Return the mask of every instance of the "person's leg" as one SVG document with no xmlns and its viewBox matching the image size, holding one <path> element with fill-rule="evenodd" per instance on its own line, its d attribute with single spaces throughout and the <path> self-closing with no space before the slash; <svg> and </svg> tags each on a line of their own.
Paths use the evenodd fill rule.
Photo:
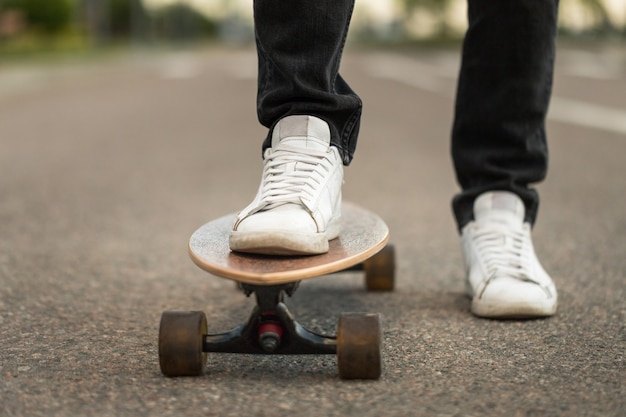
<svg viewBox="0 0 626 417">
<path fill-rule="evenodd" d="M 355 151 L 362 105 L 361 101 L 338 73 L 343 50 L 354 5 L 354 0 L 254 0 L 254 7 L 256 42 L 259 62 L 257 106 L 259 121 L 270 130 L 263 147 L 265 149 L 271 146 L 272 129 L 279 120 L 289 115 L 309 115 L 318 117 L 329 124 L 331 135 L 331 144 L 339 149 L 344 164 L 349 164 Z"/>
<path fill-rule="evenodd" d="M 263 146 L 264 168 L 260 187 L 254 200 L 239 213 L 230 235 L 230 247 L 233 251 L 280 255 L 320 254 L 328 251 L 328 241 L 337 237 L 340 230 L 343 166 L 351 161 L 355 149 L 361 112 L 361 101 L 338 74 L 343 49 L 355 0 L 255 0 L 254 5 L 256 37 L 259 65 L 257 108 L 260 122 L 270 129 Z"/>
<path fill-rule="evenodd" d="M 526 220 L 533 224 L 537 213 L 538 195 L 529 185 L 543 180 L 546 174 L 548 154 L 546 143 L 545 120 L 552 86 L 558 0 L 469 0 L 469 26 L 463 46 L 462 65 L 458 85 L 452 140 L 452 153 L 457 179 L 463 190 L 453 199 L 453 207 L 459 229 L 473 219 L 473 202 L 478 195 L 490 190 L 509 190 L 522 198 L 526 209 Z"/>
<path fill-rule="evenodd" d="M 531 227 L 537 215 L 538 195 L 529 185 L 545 178 L 548 158 L 545 130 L 545 121 L 552 85 L 558 0 L 469 0 L 469 26 L 464 45 L 452 137 L 452 154 L 458 181 L 463 190 L 453 199 L 453 209 L 462 238 L 468 293 L 472 298 L 472 313 L 482 317 L 502 318 L 513 317 L 519 318 L 548 316 L 556 313 L 557 295 L 553 282 L 536 257 L 531 238 Z"/>
</svg>

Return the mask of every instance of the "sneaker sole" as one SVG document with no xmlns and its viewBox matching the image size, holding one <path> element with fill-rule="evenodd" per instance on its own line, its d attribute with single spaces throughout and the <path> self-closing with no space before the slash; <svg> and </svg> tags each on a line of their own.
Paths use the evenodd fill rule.
<svg viewBox="0 0 626 417">
<path fill-rule="evenodd" d="M 547 317 L 554 315 L 557 309 L 556 303 L 530 303 L 526 302 L 508 303 L 497 303 L 473 300 L 471 306 L 471 312 L 478 317 L 501 319 L 529 319 Z"/>
<path fill-rule="evenodd" d="M 230 233 L 229 244 L 232 251 L 266 255 L 282 255 L 286 256 L 301 255 L 311 255 L 322 254 L 328 252 L 329 248 L 328 240 L 325 234 L 296 234 L 289 232 L 266 232 L 242 233 L 234 231 Z"/>
<path fill-rule="evenodd" d="M 245 232 L 231 231 L 229 238 L 229 245 L 231 250 L 238 252 L 266 255 L 297 256 L 300 255 L 317 255 L 329 252 L 329 241 L 338 237 L 340 232 L 341 216 L 337 216 L 329 222 L 327 231 L 324 233 L 296 233 L 282 230 L 274 231 L 252 232 Z"/>
</svg>

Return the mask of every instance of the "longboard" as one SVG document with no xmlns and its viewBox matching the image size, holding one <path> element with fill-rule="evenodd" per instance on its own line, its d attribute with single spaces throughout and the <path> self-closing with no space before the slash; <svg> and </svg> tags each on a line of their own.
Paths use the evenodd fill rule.
<svg viewBox="0 0 626 417">
<path fill-rule="evenodd" d="M 189 241 L 189 253 L 194 263 L 206 271 L 218 276 L 249 284 L 266 285 L 281 284 L 320 276 L 340 271 L 363 262 L 384 248 L 389 238 L 389 230 L 384 221 L 377 215 L 354 204 L 344 202 L 342 213 L 342 228 L 339 237 L 329 242 L 329 252 L 321 255 L 292 257 L 257 255 L 232 252 L 228 245 L 228 239 L 236 214 L 227 215 L 205 224 L 194 232 Z"/>
<path fill-rule="evenodd" d="M 382 332 L 380 315 L 367 313 L 342 313 L 338 320 L 336 337 L 321 335 L 306 329 L 296 321 L 284 302 L 285 296 L 291 296 L 298 289 L 299 281 L 349 269 L 361 269 L 365 271 L 366 289 L 373 291 L 391 291 L 394 285 L 395 257 L 393 246 L 388 245 L 389 231 L 384 221 L 378 216 L 354 204 L 344 203 L 342 214 L 342 227 L 339 237 L 329 242 L 329 252 L 322 255 L 290 257 L 280 256 L 264 256 L 234 253 L 229 248 L 229 234 L 236 214 L 223 216 L 200 227 L 189 239 L 189 252 L 192 260 L 201 268 L 217 276 L 234 280 L 247 295 L 255 295 L 256 305 L 246 322 L 226 332 L 209 334 L 205 312 L 199 311 L 166 311 L 162 314 L 159 331 L 159 362 L 162 373 L 170 377 L 200 375 L 204 372 L 207 352 L 219 352 L 257 354 L 336 354 L 339 377 L 346 379 L 378 379 L 382 371 Z"/>
</svg>

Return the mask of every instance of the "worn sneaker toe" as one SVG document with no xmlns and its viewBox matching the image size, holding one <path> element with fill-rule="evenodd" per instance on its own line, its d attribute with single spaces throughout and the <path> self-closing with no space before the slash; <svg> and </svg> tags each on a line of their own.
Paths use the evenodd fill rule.
<svg viewBox="0 0 626 417">
<path fill-rule="evenodd" d="M 286 205 L 272 210 L 258 213 L 244 219 L 238 224 L 237 229 L 231 232 L 229 240 L 230 248 L 235 251 L 272 255 L 322 254 L 328 251 L 328 239 L 325 233 L 319 233 L 309 213 L 302 209 Z"/>
<path fill-rule="evenodd" d="M 480 317 L 495 318 L 529 318 L 550 316 L 556 313 L 555 292 L 554 288 L 547 288 L 533 282 L 523 281 L 513 278 L 503 277 L 492 281 L 484 289 L 482 293 L 474 296 L 471 306 L 472 313 Z"/>
</svg>

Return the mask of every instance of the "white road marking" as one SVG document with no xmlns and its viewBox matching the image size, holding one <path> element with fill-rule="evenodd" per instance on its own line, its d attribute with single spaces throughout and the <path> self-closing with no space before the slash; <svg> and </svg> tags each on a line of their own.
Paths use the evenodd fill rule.
<svg viewBox="0 0 626 417">
<path fill-rule="evenodd" d="M 440 95 L 449 96 L 449 87 L 450 81 L 444 78 L 434 66 L 410 58 L 388 54 L 376 54 L 363 59 L 363 67 L 368 74 L 374 77 L 398 82 L 415 88 Z"/>
<path fill-rule="evenodd" d="M 456 88 L 456 73 L 452 70 L 459 65 L 452 60 L 442 61 L 442 66 L 391 54 L 379 54 L 362 59 L 362 68 L 371 76 L 396 82 L 428 92 L 452 99 Z M 550 108 L 547 116 L 549 120 L 626 135 L 626 109 L 615 108 L 593 103 L 553 96 L 551 100 Z"/>
<path fill-rule="evenodd" d="M 191 54 L 181 53 L 166 56 L 161 61 L 159 67 L 159 71 L 161 78 L 171 80 L 181 80 L 194 78 L 200 75 L 203 71 L 202 64 L 197 56 Z"/>
<path fill-rule="evenodd" d="M 621 50 L 610 50 L 600 54 L 591 51 L 569 50 L 559 51 L 558 55 L 559 59 L 559 67 L 562 73 L 571 76 L 596 80 L 603 80 L 608 81 L 621 79 L 624 75 L 624 66 L 626 63 L 626 54 Z"/>
<path fill-rule="evenodd" d="M 548 114 L 548 119 L 555 121 L 581 126 L 594 129 L 610 131 L 616 133 L 623 134 L 626 140 L 626 110 L 613 108 L 587 102 L 557 97 L 553 96 Z"/>
</svg>

